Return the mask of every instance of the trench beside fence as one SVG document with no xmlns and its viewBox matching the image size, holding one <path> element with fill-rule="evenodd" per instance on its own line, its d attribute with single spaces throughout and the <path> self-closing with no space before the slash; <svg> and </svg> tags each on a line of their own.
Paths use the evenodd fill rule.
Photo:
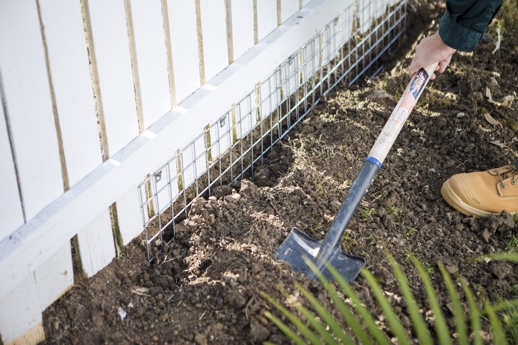
<svg viewBox="0 0 518 345">
<path fill-rule="evenodd" d="M 75 0 L 0 0 L 0 334 L 5 343 L 36 343 L 44 339 L 42 312 L 74 284 L 74 275 L 92 276 L 111 262 L 122 247 L 144 232 L 150 258 L 157 244 L 163 243 L 165 231 L 174 227 L 196 197 L 209 193 L 212 187 L 251 175 L 254 167 L 277 141 L 311 111 L 320 98 L 341 81 L 352 83 L 364 73 L 376 73 L 381 67 L 378 59 L 403 32 L 406 13 L 406 0 Z"/>
</svg>

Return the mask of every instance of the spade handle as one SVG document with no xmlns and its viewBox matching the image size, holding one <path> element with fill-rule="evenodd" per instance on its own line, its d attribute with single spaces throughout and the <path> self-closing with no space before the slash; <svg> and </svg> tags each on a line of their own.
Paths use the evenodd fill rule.
<svg viewBox="0 0 518 345">
<path fill-rule="evenodd" d="M 342 236 L 350 220 L 370 186 L 377 172 L 382 166 L 383 162 L 396 139 L 409 115 L 424 89 L 434 71 L 436 70 L 437 65 L 436 63 L 424 68 L 419 69 L 411 79 L 406 89 L 378 137 L 363 165 L 359 173 L 353 182 L 343 202 L 322 243 L 317 256 L 321 265 L 325 265 L 333 254 L 338 248 Z"/>
</svg>

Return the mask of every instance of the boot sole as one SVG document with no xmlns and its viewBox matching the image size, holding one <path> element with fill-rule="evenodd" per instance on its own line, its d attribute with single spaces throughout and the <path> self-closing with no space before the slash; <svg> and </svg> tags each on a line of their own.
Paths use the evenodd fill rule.
<svg viewBox="0 0 518 345">
<path fill-rule="evenodd" d="M 484 211 L 473 207 L 463 202 L 454 192 L 451 188 L 449 184 L 449 180 L 445 180 L 441 189 L 441 194 L 447 203 L 458 211 L 467 216 L 486 217 L 490 215 L 495 213 Z"/>
</svg>

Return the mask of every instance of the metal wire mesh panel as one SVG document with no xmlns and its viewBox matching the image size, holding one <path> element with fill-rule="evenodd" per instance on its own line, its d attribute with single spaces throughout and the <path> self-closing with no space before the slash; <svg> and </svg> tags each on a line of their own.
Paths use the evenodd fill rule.
<svg viewBox="0 0 518 345">
<path fill-rule="evenodd" d="M 274 144 L 280 140 L 313 109 L 318 102 L 341 81 L 351 84 L 367 73 L 373 75 L 379 72 L 382 66 L 379 58 L 401 35 L 405 28 L 406 1 L 397 1 L 391 6 L 386 6 L 387 2 L 378 0 L 359 0 L 346 9 L 278 67 L 266 80 L 259 84 L 187 145 L 181 149 L 163 166 L 150 176 L 138 187 L 141 203 L 141 213 L 149 261 L 161 250 L 161 244 L 171 241 L 175 233 L 175 225 L 187 216 L 189 207 L 197 197 L 208 197 L 215 186 L 230 184 L 234 181 L 252 176 L 254 168 L 271 149 Z"/>
</svg>

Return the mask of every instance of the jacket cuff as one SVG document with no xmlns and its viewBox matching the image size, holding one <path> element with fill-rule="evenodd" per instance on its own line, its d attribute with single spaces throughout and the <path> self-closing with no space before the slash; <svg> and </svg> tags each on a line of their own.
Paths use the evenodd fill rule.
<svg viewBox="0 0 518 345">
<path fill-rule="evenodd" d="M 459 25 L 452 19 L 450 14 L 447 10 L 440 21 L 439 30 L 439 34 L 443 42 L 450 47 L 457 50 L 462 51 L 470 51 L 475 49 L 479 42 L 482 37 L 482 34 Z"/>
</svg>

